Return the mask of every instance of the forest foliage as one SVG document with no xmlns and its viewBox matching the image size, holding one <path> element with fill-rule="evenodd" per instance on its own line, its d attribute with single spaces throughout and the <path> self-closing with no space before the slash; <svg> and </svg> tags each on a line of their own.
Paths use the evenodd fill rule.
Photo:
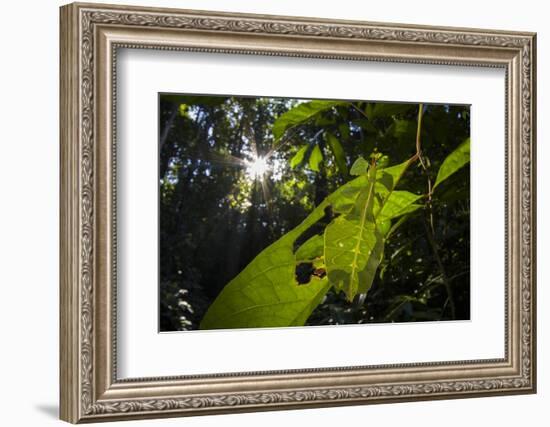
<svg viewBox="0 0 550 427">
<path fill-rule="evenodd" d="M 164 95 L 160 99 L 160 244 L 161 330 L 206 329 L 316 325 L 376 322 L 469 319 L 469 106 L 463 106 L 260 98 Z"/>
</svg>

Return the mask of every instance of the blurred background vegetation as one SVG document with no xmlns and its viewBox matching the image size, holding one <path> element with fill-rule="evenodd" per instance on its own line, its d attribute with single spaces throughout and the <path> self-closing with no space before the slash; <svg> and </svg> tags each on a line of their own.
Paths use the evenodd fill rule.
<svg viewBox="0 0 550 427">
<path fill-rule="evenodd" d="M 338 104 L 301 125 L 289 130 L 279 139 L 274 138 L 273 123 L 279 116 L 304 101 L 295 99 L 161 94 L 159 103 L 160 263 L 160 331 L 196 330 L 204 314 L 226 284 L 234 277 L 263 249 L 300 223 L 325 197 L 351 178 L 348 171 L 355 159 L 377 152 L 387 156 L 391 165 L 403 162 L 415 153 L 418 104 L 381 103 L 357 101 Z M 364 301 L 347 302 L 343 294 L 330 290 L 309 318 L 306 325 L 450 320 L 470 318 L 469 232 L 470 171 L 467 165 L 442 184 L 426 203 L 426 208 L 412 213 L 386 244 L 384 257 L 373 284 Z M 443 160 L 470 135 L 469 105 L 425 105 L 421 131 L 423 167 L 418 163 L 408 170 L 401 182 L 406 189 L 417 194 L 428 194 Z M 269 158 L 258 170 L 257 158 Z"/>
</svg>

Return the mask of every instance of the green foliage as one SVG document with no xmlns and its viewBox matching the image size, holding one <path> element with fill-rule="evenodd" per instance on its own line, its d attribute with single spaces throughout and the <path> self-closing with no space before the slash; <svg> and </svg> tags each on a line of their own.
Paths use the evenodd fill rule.
<svg viewBox="0 0 550 427">
<path fill-rule="evenodd" d="M 423 168 L 414 157 L 418 105 L 408 104 L 331 101 L 298 101 L 274 98 L 161 95 L 161 130 L 169 126 L 166 141 L 161 141 L 159 172 L 160 184 L 160 238 L 161 330 L 223 328 L 262 327 L 469 318 L 469 167 L 469 117 L 468 106 L 425 105 L 421 136 Z M 268 159 L 271 168 L 262 179 L 249 176 L 233 159 L 247 159 L 254 152 Z M 451 313 L 446 288 L 450 282 L 458 314 Z M 437 262 L 428 238 L 428 230 L 436 244 L 444 271 Z"/>
<path fill-rule="evenodd" d="M 378 103 L 374 104 L 368 104 L 367 111 L 367 115 L 373 119 L 381 117 L 392 116 L 399 114 L 404 113 L 411 110 L 411 104 L 403 103 Z"/>
<path fill-rule="evenodd" d="M 302 124 L 316 116 L 320 113 L 343 103 L 340 101 L 319 101 L 315 100 L 315 101 L 304 102 L 279 116 L 274 123 L 272 128 L 272 132 L 275 140 L 279 140 L 289 128 Z"/>
<path fill-rule="evenodd" d="M 303 325 L 330 286 L 345 293 L 349 301 L 359 293 L 365 293 L 369 290 L 383 256 L 384 246 L 384 234 L 379 225 L 379 220 L 386 225 L 394 218 L 417 209 L 418 205 L 413 204 L 419 198 L 404 191 L 393 191 L 410 162 L 378 170 L 375 162 L 364 170 L 366 160 L 360 157 L 353 165 L 352 172 L 365 171 L 360 177 L 342 186 L 328 197 L 299 225 L 263 251 L 236 277 L 228 284 L 210 307 L 201 323 L 201 329 L 290 326 Z M 296 240 L 324 216 L 325 209 L 330 206 L 339 215 L 324 229 L 324 239 L 319 235 L 315 235 L 302 244 L 294 254 L 293 249 Z M 322 253 L 325 262 L 314 266 L 326 268 L 327 278 L 320 279 L 313 275 L 307 284 L 297 284 L 296 269 L 301 262 L 318 260 Z"/>
<path fill-rule="evenodd" d="M 189 106 L 186 104 L 183 103 L 179 105 L 179 115 L 182 117 L 188 117 L 188 110 Z"/>
</svg>

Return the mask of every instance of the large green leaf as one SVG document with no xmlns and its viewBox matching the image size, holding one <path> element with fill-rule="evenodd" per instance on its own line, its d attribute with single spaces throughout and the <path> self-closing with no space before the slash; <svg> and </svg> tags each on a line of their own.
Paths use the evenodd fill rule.
<svg viewBox="0 0 550 427">
<path fill-rule="evenodd" d="M 323 217 L 328 202 L 324 202 L 315 209 L 302 223 L 261 252 L 245 269 L 229 282 L 209 308 L 200 325 L 200 329 L 217 329 L 263 327 L 277 327 L 303 325 L 313 310 L 319 303 L 329 288 L 327 280 L 312 276 L 310 283 L 299 285 L 295 277 L 296 258 L 293 249 L 293 245 L 296 239 L 313 224 Z"/>
<path fill-rule="evenodd" d="M 470 161 L 470 138 L 467 138 L 462 144 L 446 157 L 441 166 L 438 173 L 434 187 L 434 189 L 442 182 L 450 176 L 456 172 Z"/>
<path fill-rule="evenodd" d="M 391 199 L 401 197 L 399 192 L 393 191 L 407 164 L 407 163 L 376 171 L 376 166 L 339 188 L 325 199 L 302 223 L 265 249 L 232 280 L 227 285 L 209 308 L 200 325 L 201 329 L 214 329 L 264 327 L 302 326 L 331 286 L 344 290 L 350 299 L 357 292 L 365 293 L 372 284 L 372 280 L 383 254 L 384 244 L 382 230 L 376 225 L 375 216 L 383 207 L 380 195 L 384 196 L 385 203 L 401 206 L 399 202 Z M 297 263 L 313 261 L 324 256 L 327 275 L 322 279 L 313 274 L 307 284 L 298 284 L 295 274 Z M 295 253 L 293 249 L 296 240 L 313 225 L 325 216 L 325 210 L 329 205 L 338 217 L 326 228 L 323 237 L 315 235 L 302 244 Z M 348 268 L 346 259 L 348 250 L 355 250 L 358 255 L 355 263 L 351 259 Z M 384 214 L 386 219 L 398 214 L 402 209 L 390 215 Z M 330 267 L 326 261 L 328 253 L 332 260 Z M 333 248 L 327 250 L 327 244 Z M 342 252 L 343 258 L 339 255 L 338 251 Z M 362 266 L 356 269 L 355 264 Z"/>
<path fill-rule="evenodd" d="M 306 102 L 300 104 L 280 115 L 275 121 L 272 128 L 273 135 L 275 140 L 279 140 L 283 136 L 287 129 L 303 123 L 320 113 L 338 105 L 346 104 L 345 102 L 339 101 L 323 101 L 316 100 L 312 101 Z"/>
<path fill-rule="evenodd" d="M 200 325 L 200 329 L 213 329 L 263 327 L 277 327 L 303 325 L 311 313 L 329 289 L 327 277 L 321 279 L 313 275 L 310 282 L 306 284 L 298 284 L 295 275 L 296 262 L 316 257 L 319 252 L 318 239 L 312 238 L 305 242 L 294 255 L 293 250 L 294 242 L 308 229 L 325 215 L 325 209 L 331 204 L 334 211 L 340 213 L 351 209 L 359 192 L 366 185 L 366 175 L 363 175 L 342 186 L 324 200 L 302 223 L 265 249 L 232 280 L 228 283 L 207 311 Z"/>
<path fill-rule="evenodd" d="M 348 176 L 348 169 L 344 152 L 343 148 L 340 142 L 336 136 L 330 133 L 326 133 L 325 138 L 332 152 L 337 166 L 340 172 L 344 176 Z"/>
</svg>

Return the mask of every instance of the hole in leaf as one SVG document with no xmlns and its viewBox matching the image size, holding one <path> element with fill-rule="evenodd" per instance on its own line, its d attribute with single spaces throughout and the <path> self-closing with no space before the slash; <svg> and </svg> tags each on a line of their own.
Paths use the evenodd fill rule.
<svg viewBox="0 0 550 427">
<path fill-rule="evenodd" d="M 312 263 L 301 263 L 296 266 L 295 272 L 296 280 L 298 285 L 302 285 L 307 284 L 311 281 L 311 277 L 315 270 L 315 269 Z"/>
<path fill-rule="evenodd" d="M 296 266 L 295 274 L 298 285 L 302 285 L 309 284 L 313 277 L 316 277 L 320 279 L 324 278 L 326 276 L 326 272 L 325 268 L 318 268 L 314 267 L 313 263 L 301 263 Z"/>
</svg>

